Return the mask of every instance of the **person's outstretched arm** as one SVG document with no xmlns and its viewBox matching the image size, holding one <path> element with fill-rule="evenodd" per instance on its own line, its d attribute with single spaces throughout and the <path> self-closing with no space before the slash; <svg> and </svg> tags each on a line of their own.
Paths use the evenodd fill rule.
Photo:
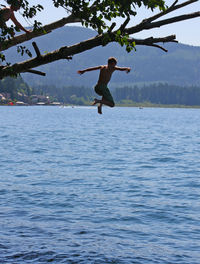
<svg viewBox="0 0 200 264">
<path fill-rule="evenodd" d="M 78 70 L 77 72 L 78 74 L 82 74 L 88 71 L 98 70 L 102 68 L 104 66 L 97 66 L 93 67 L 87 68 L 83 70 Z"/>
<path fill-rule="evenodd" d="M 14 14 L 14 12 L 12 12 L 10 18 L 17 27 L 27 33 L 30 33 L 32 31 L 27 30 L 19 23 Z"/>
<path fill-rule="evenodd" d="M 116 70 L 122 71 L 126 71 L 126 73 L 129 73 L 131 69 L 130 67 L 120 67 L 116 66 L 115 69 Z"/>
</svg>

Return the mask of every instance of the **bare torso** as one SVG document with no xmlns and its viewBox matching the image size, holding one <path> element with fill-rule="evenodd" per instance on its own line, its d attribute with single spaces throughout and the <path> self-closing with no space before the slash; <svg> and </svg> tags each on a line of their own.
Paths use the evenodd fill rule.
<svg viewBox="0 0 200 264">
<path fill-rule="evenodd" d="M 101 67 L 98 81 L 98 84 L 105 84 L 107 85 L 111 78 L 112 74 L 114 71 L 114 69 L 110 69 L 106 66 L 102 66 L 102 69 Z"/>
</svg>

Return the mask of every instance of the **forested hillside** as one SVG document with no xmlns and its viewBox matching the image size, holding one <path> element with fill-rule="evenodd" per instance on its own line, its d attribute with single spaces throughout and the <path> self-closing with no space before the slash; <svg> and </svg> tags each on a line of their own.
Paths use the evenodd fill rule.
<svg viewBox="0 0 200 264">
<path fill-rule="evenodd" d="M 20 97 L 20 93 L 22 95 L 30 96 L 32 93 L 33 92 L 31 87 L 20 77 L 16 78 L 15 78 L 8 77 L 0 81 L 0 94 L 3 94 L 6 99 L 8 98 L 13 99 L 17 99 Z"/>
<path fill-rule="evenodd" d="M 98 72 L 92 72 L 79 76 L 76 72 L 80 69 L 91 66 L 105 64 L 108 57 L 113 56 L 117 57 L 119 66 L 129 66 L 133 69 L 128 75 L 123 72 L 118 72 L 113 75 L 110 86 L 113 87 L 123 87 L 134 83 L 165 82 L 178 85 L 200 85 L 200 47 L 196 47 L 173 43 L 165 45 L 168 50 L 168 54 L 156 48 L 148 47 L 138 46 L 136 52 L 126 53 L 126 51 L 117 44 L 110 44 L 105 47 L 99 47 L 73 57 L 72 61 L 59 61 L 45 66 L 39 67 L 40 70 L 46 72 L 46 77 L 42 77 L 27 73 L 22 75 L 25 81 L 32 86 L 53 84 L 59 88 L 60 87 L 73 85 L 74 86 L 79 86 L 92 87 L 97 80 Z M 69 27 L 69 26 L 54 31 L 51 34 L 35 39 L 42 53 L 48 52 L 56 48 L 56 46 L 69 45 L 76 43 L 82 39 L 87 39 L 90 37 L 95 36 L 96 32 L 89 29 L 83 29 L 79 27 Z M 12 48 L 8 52 L 10 60 L 15 62 L 16 58 Z M 34 56 L 35 56 L 33 49 L 30 43 L 28 44 Z"/>
<path fill-rule="evenodd" d="M 137 86 L 131 87 L 117 88 L 114 92 L 115 100 L 121 104 L 123 100 L 127 100 L 133 101 L 137 103 L 142 102 L 149 102 L 155 104 L 171 105 L 172 104 L 186 105 L 189 106 L 200 105 L 200 87 L 193 86 L 189 87 L 181 87 L 176 85 L 172 85 L 160 83 L 156 83 L 158 84 L 151 84 L 153 85 L 139 87 Z"/>
<path fill-rule="evenodd" d="M 177 105 L 196 106 L 200 106 L 200 86 L 180 87 L 182 86 L 173 85 L 165 83 L 153 83 L 155 84 L 140 86 L 135 85 L 127 87 L 112 89 L 112 93 L 115 101 L 119 104 L 146 103 L 169 105 L 175 104 Z M 66 86 L 61 88 L 57 88 L 53 85 L 48 86 L 39 86 L 33 90 L 38 94 L 46 94 L 55 98 L 59 101 L 65 103 L 83 105 L 91 103 L 96 95 L 93 89 L 84 87 Z"/>
<path fill-rule="evenodd" d="M 124 86 L 123 88 L 119 88 L 111 89 L 114 98 L 116 103 L 120 104 L 127 105 L 135 103 L 145 103 L 168 105 L 176 104 L 177 105 L 196 106 L 200 106 L 200 86 L 186 86 L 186 87 L 164 83 L 153 83 L 155 84 L 143 85 L 136 85 Z M 70 85 L 70 86 L 57 87 L 54 85 L 35 86 L 34 89 L 25 83 L 21 77 L 17 78 L 18 79 L 8 77 L 0 81 L 0 104 L 5 103 L 11 100 L 19 100 L 24 102 L 29 103 L 31 95 L 35 94 L 47 96 L 62 103 L 68 104 L 83 105 L 87 105 L 91 103 L 96 95 L 94 91 L 91 87 L 77 86 Z M 2 96 L 6 98 L 2 101 Z"/>
</svg>

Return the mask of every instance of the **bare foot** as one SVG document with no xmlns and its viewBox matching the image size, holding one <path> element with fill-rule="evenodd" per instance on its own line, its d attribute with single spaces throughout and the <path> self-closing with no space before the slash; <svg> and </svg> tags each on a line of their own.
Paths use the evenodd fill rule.
<svg viewBox="0 0 200 264">
<path fill-rule="evenodd" d="M 101 114 L 102 114 L 102 107 L 100 106 L 98 106 L 98 113 Z"/>
<path fill-rule="evenodd" d="M 99 100 L 95 98 L 93 103 L 91 104 L 93 105 L 97 105 L 95 104 L 99 103 Z"/>
</svg>

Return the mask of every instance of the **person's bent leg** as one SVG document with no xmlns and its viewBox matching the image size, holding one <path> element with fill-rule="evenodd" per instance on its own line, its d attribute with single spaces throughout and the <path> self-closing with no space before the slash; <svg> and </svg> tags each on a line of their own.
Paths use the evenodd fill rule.
<svg viewBox="0 0 200 264">
<path fill-rule="evenodd" d="M 102 102 L 102 103 L 110 107 L 114 107 L 115 105 L 114 101 L 109 89 L 106 87 L 107 88 L 103 91 Z"/>
<path fill-rule="evenodd" d="M 114 101 L 110 101 L 106 100 L 103 96 L 101 102 L 101 103 L 110 107 L 114 107 L 115 105 Z"/>
<path fill-rule="evenodd" d="M 116 104 L 112 101 L 110 101 L 106 100 L 103 96 L 101 100 L 95 98 L 93 103 L 91 104 L 94 105 L 95 105 L 99 103 L 102 104 L 106 105 L 110 107 L 114 107 L 115 105 Z"/>
</svg>

